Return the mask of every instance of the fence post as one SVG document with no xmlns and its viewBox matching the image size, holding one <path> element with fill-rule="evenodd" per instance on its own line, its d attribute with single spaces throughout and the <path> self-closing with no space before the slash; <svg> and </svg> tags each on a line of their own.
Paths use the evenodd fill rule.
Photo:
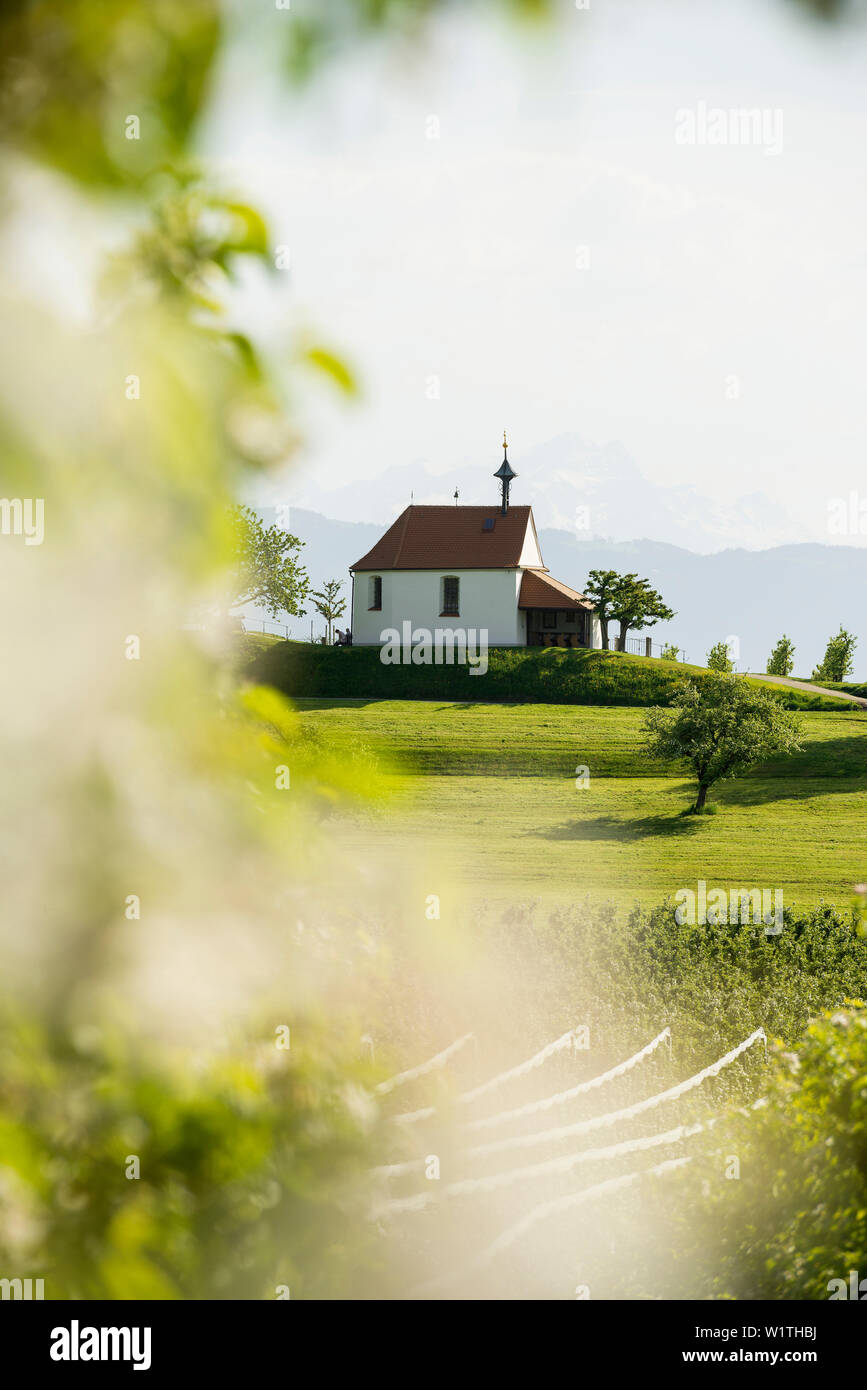
<svg viewBox="0 0 867 1390">
<path fill-rule="evenodd" d="M 645 640 L 645 653 L 646 657 L 652 657 L 652 640 L 649 636 Z"/>
</svg>

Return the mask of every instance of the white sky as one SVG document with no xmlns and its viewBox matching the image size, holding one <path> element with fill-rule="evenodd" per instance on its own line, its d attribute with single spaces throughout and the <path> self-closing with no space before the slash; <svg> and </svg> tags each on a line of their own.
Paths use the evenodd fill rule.
<svg viewBox="0 0 867 1390">
<path fill-rule="evenodd" d="M 493 460 L 504 424 L 519 452 L 563 433 L 623 443 L 645 475 L 662 486 L 688 483 L 720 502 L 760 491 L 795 515 L 790 539 L 826 539 L 827 500 L 859 486 L 867 499 L 862 375 L 867 301 L 865 151 L 867 147 L 867 34 L 824 30 L 783 0 L 593 0 L 589 13 L 564 5 L 561 23 L 547 39 L 463 12 L 438 22 L 423 54 L 364 46 L 342 60 L 302 98 L 281 96 L 264 68 L 262 36 L 304 13 L 305 0 L 292 0 L 226 67 L 218 111 L 205 134 L 205 149 L 270 212 L 275 241 L 291 247 L 292 273 L 251 293 L 250 325 L 275 337 L 299 318 L 357 367 L 365 391 L 360 405 L 346 409 L 323 395 L 308 412 L 307 468 L 321 486 L 345 484 L 399 464 L 425 463 L 434 470 Z M 675 142 L 676 111 L 699 104 L 781 110 L 784 148 L 776 156 L 756 147 L 685 146 Z M 267 488 L 263 502 L 298 493 L 303 475 Z M 589 247 L 590 268 L 576 268 L 576 247 Z M 440 139 L 426 139 L 428 117 L 439 119 Z M 427 398 L 429 377 L 439 377 L 440 400 Z M 726 394 L 730 376 L 738 377 L 739 399 Z"/>
<path fill-rule="evenodd" d="M 242 39 L 228 51 L 199 144 L 231 188 L 267 211 L 274 242 L 291 248 L 291 272 L 247 275 L 236 305 L 245 328 L 276 348 L 301 331 L 333 348 L 355 368 L 363 387 L 360 402 L 347 405 L 314 379 L 295 395 L 308 442 L 303 462 L 263 486 L 254 501 L 304 503 L 305 486 L 342 488 L 398 466 L 446 470 L 499 465 L 501 429 L 507 426 L 519 475 L 522 455 L 561 435 L 621 444 L 658 489 L 688 485 L 720 507 L 760 493 L 791 518 L 769 538 L 867 544 L 867 425 L 863 408 L 867 288 L 867 30 L 818 26 L 787 0 L 597 0 L 585 12 L 564 0 L 560 21 L 543 35 L 464 9 L 435 22 L 422 48 L 362 44 L 319 75 L 307 93 L 291 94 L 278 70 L 285 29 L 321 0 L 293 0 L 289 12 L 235 2 L 244 19 Z M 99 208 L 70 204 L 60 219 L 37 214 L 40 174 L 27 184 L 27 236 L 13 228 L 2 248 L 13 273 L 70 304 L 83 281 L 66 263 L 73 240 L 85 245 L 95 268 L 128 231 Z M 780 111 L 784 146 L 776 155 L 758 146 L 682 145 L 675 140 L 677 111 L 699 106 Z M 864 535 L 828 534 L 828 503 L 855 490 L 864 501 Z M 381 519 L 381 505 L 372 511 L 359 487 L 358 519 Z M 579 247 L 588 247 L 589 267 L 575 265 Z M 431 116 L 439 121 L 439 139 L 426 138 Z"/>
</svg>

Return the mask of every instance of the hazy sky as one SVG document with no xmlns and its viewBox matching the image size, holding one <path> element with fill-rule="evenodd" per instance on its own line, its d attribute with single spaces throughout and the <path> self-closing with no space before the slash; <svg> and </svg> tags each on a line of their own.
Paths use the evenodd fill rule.
<svg viewBox="0 0 867 1390">
<path fill-rule="evenodd" d="M 464 9 L 436 21 L 423 47 L 361 44 L 320 75 L 306 94 L 292 96 L 276 72 L 284 30 L 320 0 L 293 0 L 290 11 L 259 8 L 243 42 L 230 47 L 200 144 L 229 185 L 267 210 L 275 243 L 290 247 L 292 269 L 279 275 L 250 274 L 237 304 L 246 327 L 275 345 L 300 328 L 342 354 L 358 372 L 363 397 L 349 406 L 316 381 L 296 394 L 308 441 L 303 463 L 262 488 L 258 502 L 304 501 L 307 485 L 343 487 L 401 465 L 443 471 L 498 464 L 502 427 L 508 427 L 513 462 L 559 435 L 579 436 L 591 447 L 620 444 L 656 487 L 690 486 L 721 506 L 760 493 L 792 518 L 770 541 L 812 539 L 867 544 L 867 435 L 863 385 L 867 315 L 867 31 L 819 26 L 786 0 L 596 0 L 585 11 L 564 0 L 558 25 L 543 35 Z M 11 254 L 39 266 L 39 287 L 48 297 L 73 284 L 54 219 L 35 217 Z M 679 143 L 686 110 L 697 121 L 744 108 L 766 112 L 764 137 L 751 144 Z M 828 534 L 828 502 L 861 489 L 865 534 Z M 87 242 L 97 260 L 106 235 L 96 209 Z M 359 518 L 366 517 L 365 489 L 359 488 Z"/>
<path fill-rule="evenodd" d="M 443 468 L 497 460 L 497 441 L 507 425 L 518 469 L 521 451 L 565 432 L 623 444 L 646 475 L 659 485 L 691 484 L 721 502 L 760 491 L 795 515 L 791 539 L 826 538 L 827 499 L 859 487 L 867 500 L 863 372 L 867 293 L 865 176 L 867 34 L 825 30 L 782 1 L 592 0 L 589 12 L 566 5 L 556 30 L 546 38 L 464 13 L 438 23 L 424 52 L 356 48 L 302 99 L 276 97 L 257 43 L 227 64 L 219 113 L 206 133 L 206 148 L 269 208 L 276 240 L 291 247 L 291 273 L 251 297 L 250 321 L 274 334 L 298 316 L 355 364 L 363 384 L 363 401 L 347 410 L 323 394 L 306 416 L 311 442 L 305 466 L 321 485 L 344 483 L 408 462 Z M 677 111 L 699 112 L 709 108 L 765 110 L 772 138 L 760 145 L 678 144 Z M 304 473 L 267 489 L 262 501 L 303 494 Z M 272 24 L 290 23 L 306 6 L 295 0 Z"/>
</svg>

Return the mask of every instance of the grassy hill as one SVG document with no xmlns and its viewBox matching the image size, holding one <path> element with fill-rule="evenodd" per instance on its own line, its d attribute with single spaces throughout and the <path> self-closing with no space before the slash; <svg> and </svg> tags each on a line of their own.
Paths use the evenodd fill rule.
<svg viewBox="0 0 867 1390">
<path fill-rule="evenodd" d="M 582 649 L 491 648 L 487 673 L 471 676 L 469 667 L 460 665 L 386 665 L 381 662 L 378 648 L 336 648 L 307 643 L 276 641 L 262 646 L 245 671 L 250 677 L 272 685 L 292 697 L 356 697 L 414 700 L 440 699 L 454 701 L 638 706 L 667 705 L 686 677 L 702 678 L 705 668 L 622 653 Z M 767 683 L 766 687 L 787 708 L 832 711 L 840 708 L 838 701 Z"/>
<path fill-rule="evenodd" d="M 804 714 L 805 746 L 798 755 L 761 766 L 745 778 L 719 785 L 711 795 L 720 813 L 709 818 L 679 816 L 694 794 L 694 784 L 681 769 L 649 759 L 643 750 L 641 709 L 533 704 L 524 706 L 322 699 L 297 701 L 306 724 L 336 750 L 364 745 L 392 767 L 388 837 L 378 836 L 397 873 L 408 850 L 423 854 L 431 893 L 458 880 L 483 897 L 584 898 L 651 905 L 704 878 L 709 886 L 781 888 L 787 906 L 808 907 L 825 899 L 848 905 L 853 884 L 867 878 L 867 718 L 856 710 Z M 362 838 L 367 832 L 359 820 L 334 832 Z M 577 766 L 589 767 L 589 787 L 576 788 Z"/>
</svg>

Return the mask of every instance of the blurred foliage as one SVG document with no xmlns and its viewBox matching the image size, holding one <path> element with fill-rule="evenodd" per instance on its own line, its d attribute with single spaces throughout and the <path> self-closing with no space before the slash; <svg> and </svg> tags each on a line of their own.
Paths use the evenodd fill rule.
<svg viewBox="0 0 867 1390">
<path fill-rule="evenodd" d="M 352 396 L 357 393 L 357 384 L 351 370 L 336 356 L 326 349 L 319 347 L 310 347 L 304 354 L 304 360 L 331 379 L 345 395 Z"/>
<path fill-rule="evenodd" d="M 369 1232 L 356 1178 L 377 1118 L 368 1093 L 370 1066 L 350 1062 L 333 1029 L 295 1018 L 289 1049 L 278 1047 L 280 1023 L 258 1044 L 236 1039 L 229 1055 L 195 1066 L 182 1053 L 169 1059 L 109 1041 L 97 1029 L 81 1027 L 62 1048 L 32 1027 L 6 1025 L 0 1033 L 4 1064 L 0 1087 L 0 1222 L 3 1269 L 35 1268 L 46 1281 L 46 1298 L 125 1299 L 275 1299 L 282 1284 L 293 1297 L 362 1297 L 370 1292 Z"/>
<path fill-rule="evenodd" d="M 61 7 L 48 0 L 7 0 L 0 15 L 0 49 L 4 53 L 0 131 L 0 140 L 88 186 L 136 186 L 156 167 L 185 156 L 194 124 L 201 111 L 221 36 L 221 6 L 214 0 L 114 0 L 66 0 Z M 141 122 L 138 138 L 127 138 L 125 121 L 132 114 Z"/>
<path fill-rule="evenodd" d="M 372 35 L 387 31 L 393 42 L 418 40 L 424 35 L 426 22 L 438 12 L 459 9 L 457 0 L 330 0 L 329 5 L 299 7 L 295 22 L 287 29 L 285 65 L 288 77 L 294 82 L 304 82 L 311 78 L 322 64 Z M 515 20 L 540 21 L 552 19 L 557 10 L 557 0 L 469 0 L 476 8 L 503 12 Z M 469 8 L 467 0 L 463 0 L 461 9 Z"/>
<path fill-rule="evenodd" d="M 243 476 L 237 410 L 248 386 L 244 365 L 223 340 L 163 296 L 128 305 L 97 328 L 72 329 L 17 303 L 7 313 L 18 346 L 0 385 L 0 435 L 18 493 L 46 499 L 46 543 L 37 549 L 5 543 L 0 560 L 7 603 L 4 656 L 16 677 L 0 691 L 0 734 L 6 777 L 0 801 L 0 871 L 8 884 L 0 933 L 4 969 L 0 1013 L 0 1270 L 39 1269 L 50 1297 L 272 1297 L 281 1283 L 306 1296 L 359 1292 L 367 1264 L 368 1226 L 361 1216 L 375 1107 L 360 1089 L 355 1011 L 366 987 L 355 946 L 358 868 L 335 877 L 325 821 L 336 805 L 377 797 L 378 771 L 362 747 L 337 753 L 303 734 L 293 710 L 272 690 L 236 686 L 220 627 L 185 630 L 184 619 L 227 581 L 237 545 L 230 510 Z M 292 1028 L 293 1052 L 274 1075 L 249 1061 L 273 1019 Z M 141 1152 L 142 1179 L 125 1177 L 126 1155 Z M 61 730 L 53 757 L 44 757 L 46 737 Z"/>
<path fill-rule="evenodd" d="M 201 309 L 217 315 L 223 311 L 222 292 L 233 278 L 236 257 L 253 256 L 271 268 L 267 228 L 259 212 L 243 203 L 217 194 L 196 171 L 182 172 L 162 172 L 147 188 L 150 212 L 148 224 L 134 239 L 128 251 L 113 260 L 104 281 L 107 302 L 114 302 L 121 292 L 149 290 L 188 310 Z"/>
<path fill-rule="evenodd" d="M 739 1158 L 740 1174 L 737 1180 L 721 1180 L 721 1161 L 709 1154 L 689 1167 L 664 1203 L 680 1261 L 693 1269 L 693 1296 L 750 1299 L 827 1300 L 841 1289 L 831 1281 L 843 1281 L 848 1299 L 850 1270 L 867 1278 L 867 1010 L 859 1000 L 816 1018 L 793 1051 L 777 1043 L 759 1108 L 735 1113 L 726 1125 L 725 1152 Z"/>
<path fill-rule="evenodd" d="M 219 348 L 234 375 L 233 388 L 226 401 L 226 412 L 238 460 L 262 468 L 288 461 L 300 442 L 287 397 L 285 374 L 281 375 L 280 363 L 289 353 L 263 354 L 253 340 L 234 325 L 227 300 L 243 262 L 275 273 L 266 223 L 256 209 L 211 185 L 198 169 L 187 168 L 182 171 L 162 171 L 144 184 L 145 222 L 124 251 L 109 257 L 100 286 L 101 301 L 107 320 L 130 318 L 144 310 L 155 309 L 181 318 L 187 332 L 195 331 Z M 351 369 L 333 351 L 301 340 L 294 351 L 293 364 L 312 368 L 348 397 L 359 390 Z"/>
</svg>

